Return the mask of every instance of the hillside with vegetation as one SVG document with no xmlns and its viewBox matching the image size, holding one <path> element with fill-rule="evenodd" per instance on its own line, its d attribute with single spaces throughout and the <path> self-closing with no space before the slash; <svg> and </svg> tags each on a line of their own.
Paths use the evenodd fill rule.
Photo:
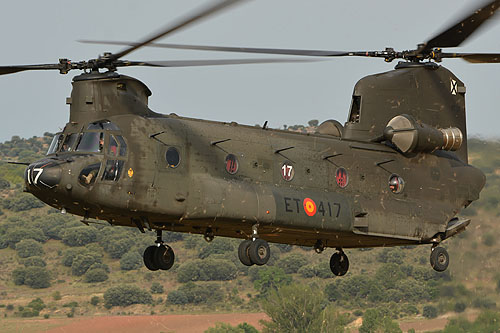
<svg viewBox="0 0 500 333">
<path fill-rule="evenodd" d="M 400 332 L 398 323 L 443 316 L 450 319 L 445 332 L 492 332 L 500 329 L 500 255 L 499 229 L 496 225 L 500 210 L 500 142 L 473 139 L 469 141 L 470 161 L 487 175 L 487 183 L 480 199 L 462 213 L 473 220 L 467 231 L 443 243 L 450 255 L 451 263 L 446 273 L 436 273 L 429 265 L 430 246 L 412 246 L 389 248 L 346 249 L 352 267 L 345 277 L 334 277 L 328 266 L 332 248 L 318 255 L 310 248 L 271 244 L 272 256 L 268 265 L 247 267 L 241 264 L 237 257 L 238 240 L 219 237 L 209 244 L 199 235 L 164 233 L 164 240 L 176 250 L 176 262 L 172 270 L 152 272 L 143 267 L 142 253 L 155 239 L 153 231 L 142 235 L 137 229 L 111 226 L 101 220 L 87 226 L 81 223 L 80 218 L 65 214 L 47 206 L 23 191 L 24 166 L 0 163 L 0 322 L 25 317 L 46 318 L 143 314 L 265 312 L 271 320 L 263 324 L 264 332 L 341 332 L 358 330 L 362 332 Z M 42 158 L 51 140 L 51 133 L 25 140 L 17 137 L 0 145 L 0 160 L 29 162 Z M 250 325 L 232 326 L 221 323 L 208 332 L 256 332 Z M 309 130 L 295 126 L 292 130 Z"/>
</svg>

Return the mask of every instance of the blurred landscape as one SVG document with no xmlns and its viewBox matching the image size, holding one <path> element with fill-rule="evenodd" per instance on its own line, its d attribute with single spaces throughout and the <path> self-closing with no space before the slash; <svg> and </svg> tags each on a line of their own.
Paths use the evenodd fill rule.
<svg viewBox="0 0 500 333">
<path fill-rule="evenodd" d="M 116 316 L 150 316 L 158 322 L 158 316 L 207 314 L 217 316 L 200 330 L 210 332 L 324 332 L 420 332 L 495 332 L 500 330 L 500 247 L 498 227 L 500 184 L 500 142 L 473 138 L 469 142 L 469 163 L 481 169 L 487 175 L 487 182 L 480 199 L 460 214 L 473 219 L 467 231 L 442 243 L 450 255 L 450 266 L 445 273 L 436 273 L 429 264 L 430 245 L 370 249 L 346 249 L 351 268 L 345 277 L 334 277 L 329 268 L 329 261 L 333 248 L 317 254 L 310 248 L 271 244 L 272 256 L 268 265 L 247 267 L 238 262 L 237 251 L 240 240 L 218 237 L 209 244 L 199 235 L 164 233 L 164 239 L 176 252 L 176 263 L 170 271 L 150 272 L 143 266 L 142 253 L 147 246 L 154 244 L 155 233 L 142 234 L 136 229 L 111 226 L 102 220 L 86 226 L 75 216 L 64 214 L 42 203 L 30 194 L 23 193 L 23 166 L 0 163 L 0 325 L 2 332 L 16 331 L 31 332 L 52 329 L 86 318 Z M 50 132 L 41 137 L 26 139 L 15 137 L 0 145 L 0 161 L 32 162 L 44 156 L 52 137 Z M 296 125 L 287 129 L 308 132 L 313 131 L 317 121 L 311 121 L 308 127 Z M 143 327 L 143 330 L 172 332 L 176 329 L 161 327 Z"/>
</svg>

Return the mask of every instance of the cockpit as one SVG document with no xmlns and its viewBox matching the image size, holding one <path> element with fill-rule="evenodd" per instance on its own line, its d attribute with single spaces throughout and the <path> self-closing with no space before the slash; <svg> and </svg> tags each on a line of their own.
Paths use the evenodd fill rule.
<svg viewBox="0 0 500 333">
<path fill-rule="evenodd" d="M 76 156 L 81 155 L 92 155 L 94 158 L 93 162 L 82 169 L 78 178 L 81 185 L 86 186 L 92 185 L 99 176 L 104 181 L 116 181 L 120 178 L 127 154 L 127 145 L 126 141 L 121 134 L 120 128 L 115 124 L 107 120 L 89 123 L 83 131 L 79 133 L 57 133 L 54 137 L 48 150 L 47 155 L 71 154 Z M 102 159 L 104 155 L 105 162 L 97 162 Z M 103 171 L 101 173 L 101 163 Z"/>
</svg>

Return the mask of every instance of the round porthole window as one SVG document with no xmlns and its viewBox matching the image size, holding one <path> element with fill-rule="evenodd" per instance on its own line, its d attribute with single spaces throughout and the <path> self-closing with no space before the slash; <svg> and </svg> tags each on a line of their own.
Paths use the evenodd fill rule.
<svg viewBox="0 0 500 333">
<path fill-rule="evenodd" d="M 172 168 L 176 168 L 179 165 L 180 161 L 180 155 L 177 149 L 173 147 L 169 147 L 166 153 L 166 160 L 168 164 L 168 167 Z"/>
<path fill-rule="evenodd" d="M 389 180 L 389 187 L 392 192 L 396 194 L 398 194 L 402 192 L 405 184 L 403 178 L 395 174 L 391 176 Z"/>
<path fill-rule="evenodd" d="M 225 168 L 228 173 L 234 175 L 238 170 L 239 164 L 237 159 L 235 155 L 231 154 L 230 154 L 226 156 L 225 163 Z"/>
</svg>

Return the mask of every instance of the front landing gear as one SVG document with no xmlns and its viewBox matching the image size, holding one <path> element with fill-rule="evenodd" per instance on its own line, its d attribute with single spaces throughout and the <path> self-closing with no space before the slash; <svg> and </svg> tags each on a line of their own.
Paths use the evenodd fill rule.
<svg viewBox="0 0 500 333">
<path fill-rule="evenodd" d="M 348 258 L 345 253 L 341 249 L 337 249 L 338 251 L 331 256 L 330 263 L 330 267 L 333 274 L 337 276 L 342 276 L 346 274 L 349 268 L 349 263 Z"/>
<path fill-rule="evenodd" d="M 156 245 L 147 247 L 143 254 L 143 258 L 145 266 L 150 270 L 155 271 L 160 269 L 163 270 L 167 270 L 169 269 L 174 265 L 175 257 L 173 249 L 167 245 L 164 244 L 162 240 L 162 231 L 157 229 L 157 240 L 155 241 Z"/>
<path fill-rule="evenodd" d="M 238 256 L 242 264 L 246 266 L 251 266 L 255 264 L 260 266 L 265 265 L 268 261 L 270 257 L 270 248 L 267 241 L 262 239 L 258 238 L 257 227 L 254 225 L 253 230 L 252 240 L 244 240 L 240 245 L 238 249 Z"/>
<path fill-rule="evenodd" d="M 442 272 L 446 270 L 449 264 L 449 256 L 446 250 L 442 247 L 437 246 L 433 246 L 430 257 L 430 263 L 433 269 L 439 272 Z"/>
</svg>

